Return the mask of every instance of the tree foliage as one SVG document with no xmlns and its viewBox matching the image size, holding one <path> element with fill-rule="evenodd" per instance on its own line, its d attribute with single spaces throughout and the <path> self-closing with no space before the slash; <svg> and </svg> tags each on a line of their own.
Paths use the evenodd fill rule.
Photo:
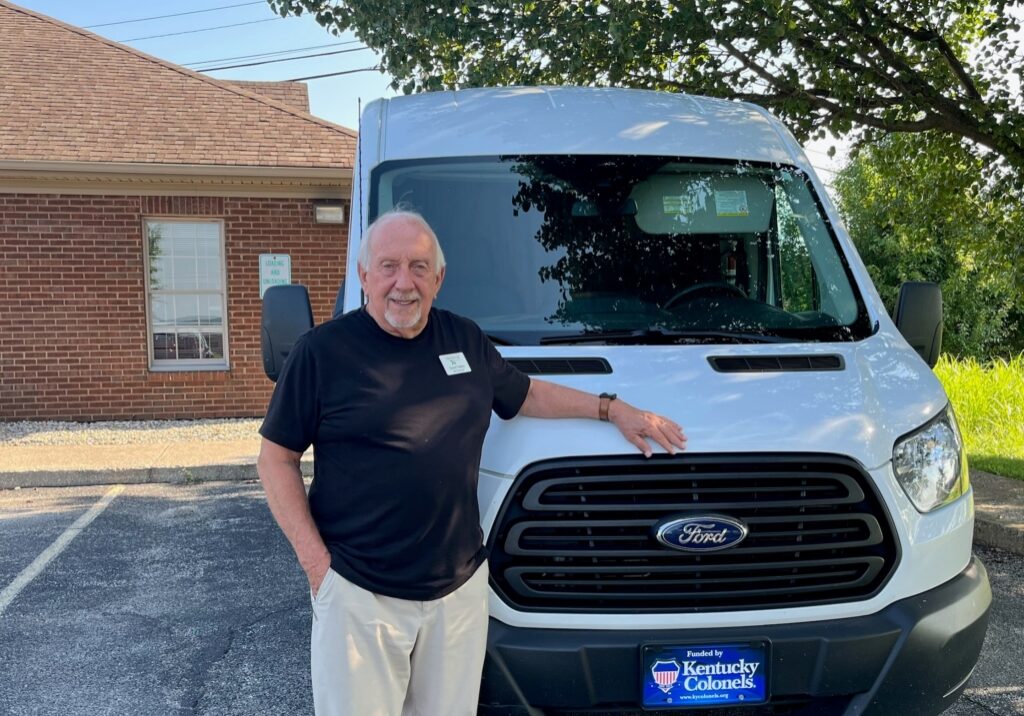
<svg viewBox="0 0 1024 716">
<path fill-rule="evenodd" d="M 773 110 L 785 120 L 801 140 L 831 130 L 834 134 L 938 131 L 967 139 L 986 150 L 978 156 L 1009 169 L 1008 176 L 1018 182 L 1024 173 L 1024 111 L 1019 90 L 1024 68 L 1019 22 L 1020 0 L 929 0 L 639 0 L 506 0 L 451 2 L 433 0 L 267 0 L 280 15 L 311 13 L 332 32 L 350 30 L 382 55 L 382 64 L 403 91 L 517 84 L 566 84 L 631 86 L 749 100 Z"/>
<path fill-rule="evenodd" d="M 911 135 L 892 135 L 862 150 L 838 176 L 835 184 L 846 225 L 886 304 L 893 309 L 900 283 L 910 280 L 936 281 L 943 289 L 945 321 L 944 348 L 949 353 L 983 359 L 996 355 L 1010 356 L 1024 349 L 1024 208 L 1019 194 L 992 191 L 983 162 L 959 141 L 934 133 Z"/>
</svg>

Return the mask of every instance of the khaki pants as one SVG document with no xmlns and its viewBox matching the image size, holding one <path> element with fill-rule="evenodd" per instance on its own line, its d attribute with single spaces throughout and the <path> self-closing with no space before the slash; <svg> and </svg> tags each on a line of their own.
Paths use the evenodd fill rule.
<svg viewBox="0 0 1024 716">
<path fill-rule="evenodd" d="M 487 566 L 485 562 L 465 584 L 440 600 L 413 601 L 381 596 L 360 588 L 329 569 L 313 602 L 311 666 L 315 712 L 317 716 L 475 716 L 486 644 L 487 623 Z"/>
</svg>

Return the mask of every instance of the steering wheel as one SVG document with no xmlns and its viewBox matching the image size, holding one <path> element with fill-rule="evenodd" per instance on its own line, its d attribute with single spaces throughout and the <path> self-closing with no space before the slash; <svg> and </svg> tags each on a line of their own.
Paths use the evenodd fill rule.
<svg viewBox="0 0 1024 716">
<path fill-rule="evenodd" d="M 673 306 L 686 300 L 693 300 L 699 294 L 726 294 L 746 298 L 747 296 L 743 289 L 731 283 L 724 281 L 706 281 L 689 286 L 679 291 L 672 296 L 662 305 L 663 309 L 668 310 Z"/>
</svg>

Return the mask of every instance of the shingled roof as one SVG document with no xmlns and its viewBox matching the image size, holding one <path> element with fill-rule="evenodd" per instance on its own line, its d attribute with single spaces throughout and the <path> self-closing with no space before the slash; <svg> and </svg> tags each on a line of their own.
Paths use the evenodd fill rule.
<svg viewBox="0 0 1024 716">
<path fill-rule="evenodd" d="M 0 160 L 273 167 L 352 168 L 356 132 L 313 116 L 297 108 L 227 82 L 221 82 L 2 0 L 0 4 Z"/>
<path fill-rule="evenodd" d="M 222 81 L 305 112 L 309 111 L 308 87 L 305 83 L 292 81 L 258 81 L 220 80 Z"/>
</svg>

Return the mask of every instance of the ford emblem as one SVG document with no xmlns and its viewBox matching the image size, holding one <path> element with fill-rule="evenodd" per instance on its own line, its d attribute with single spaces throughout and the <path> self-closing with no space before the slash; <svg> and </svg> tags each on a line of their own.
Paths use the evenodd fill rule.
<svg viewBox="0 0 1024 716">
<path fill-rule="evenodd" d="M 749 531 L 746 525 L 735 519 L 721 515 L 704 514 L 671 518 L 658 524 L 656 528 L 656 537 L 662 544 L 677 550 L 692 552 L 709 552 L 727 549 L 735 546 L 745 539 Z"/>
</svg>

